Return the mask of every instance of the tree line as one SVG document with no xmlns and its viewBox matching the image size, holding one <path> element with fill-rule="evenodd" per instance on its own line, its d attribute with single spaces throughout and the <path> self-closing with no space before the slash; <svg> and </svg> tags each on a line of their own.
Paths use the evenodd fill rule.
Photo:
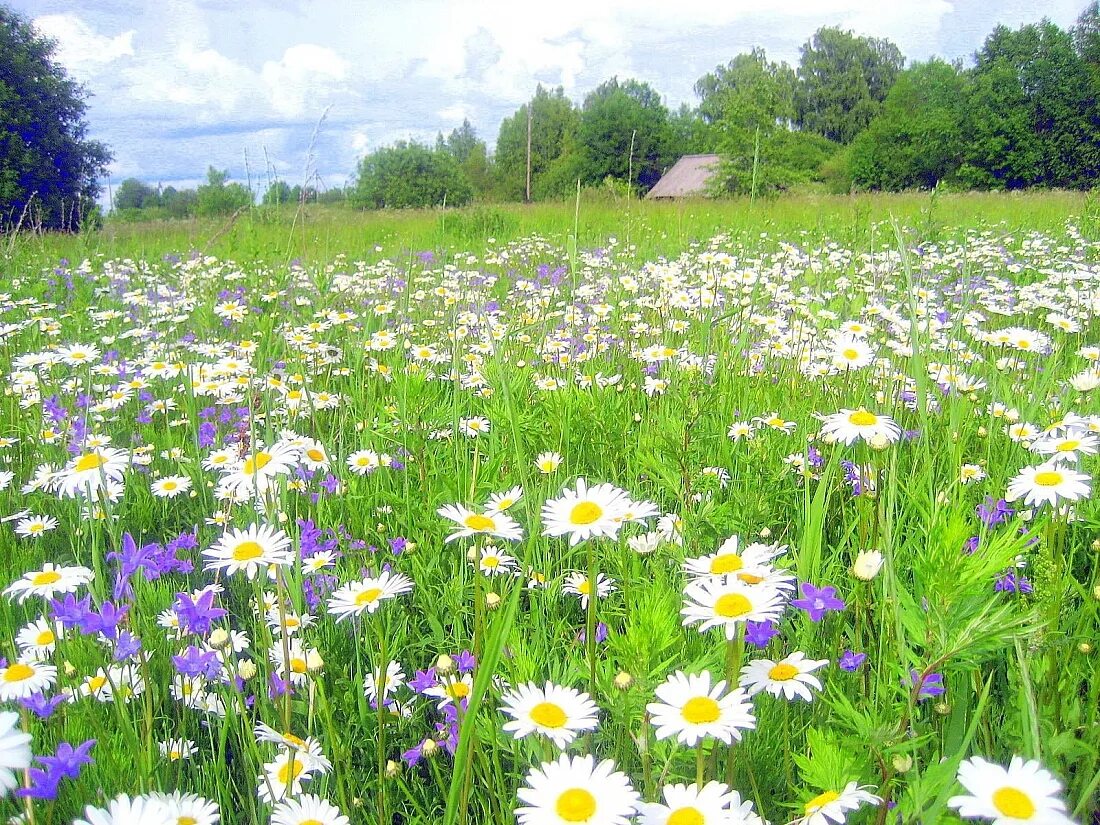
<svg viewBox="0 0 1100 825">
<path fill-rule="evenodd" d="M 362 208 L 404 208 L 487 201 L 541 200 L 568 197 L 578 185 L 641 193 L 649 190 L 678 157 L 699 152 L 721 158 L 709 194 L 771 193 L 806 187 L 838 192 L 937 187 L 1008 189 L 1031 187 L 1094 187 L 1100 162 L 1100 3 L 1094 0 L 1067 31 L 1046 19 L 1014 30 L 997 25 L 968 65 L 936 58 L 908 65 L 895 43 L 823 26 L 803 44 L 797 66 L 770 60 L 761 47 L 739 55 L 696 80 L 696 103 L 669 110 L 657 89 L 642 80 L 610 78 L 575 104 L 560 88 L 537 87 L 531 99 L 501 123 L 492 152 L 468 120 L 432 145 L 407 140 L 376 149 L 360 160 L 352 185 L 334 191 L 270 180 L 260 202 L 270 206 L 311 201 L 344 202 Z M 52 61 L 54 43 L 38 35 L 26 20 L 0 6 L 0 230 L 32 216 L 49 228 L 65 227 L 93 206 L 111 153 L 86 137 L 85 92 Z M 167 218 L 231 213 L 256 202 L 252 190 L 211 167 L 205 183 L 193 190 L 156 187 L 128 178 L 112 193 L 113 207 L 122 216 Z"/>
</svg>

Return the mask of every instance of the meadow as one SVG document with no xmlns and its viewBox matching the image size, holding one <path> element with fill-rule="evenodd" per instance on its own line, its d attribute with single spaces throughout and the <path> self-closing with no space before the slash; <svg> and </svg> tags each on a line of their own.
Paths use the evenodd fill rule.
<svg viewBox="0 0 1100 825">
<path fill-rule="evenodd" d="M 87 235 L 0 237 L 0 368 L 6 376 L 0 435 L 0 817 L 24 823 L 344 825 L 348 823 L 743 825 L 761 823 L 1097 822 L 1100 815 L 1100 515 L 1090 487 L 1100 439 L 1100 208 L 1085 194 L 921 194 L 658 204 L 588 196 L 576 203 L 381 213 L 325 208 L 246 212 L 232 220 L 108 225 Z"/>
</svg>

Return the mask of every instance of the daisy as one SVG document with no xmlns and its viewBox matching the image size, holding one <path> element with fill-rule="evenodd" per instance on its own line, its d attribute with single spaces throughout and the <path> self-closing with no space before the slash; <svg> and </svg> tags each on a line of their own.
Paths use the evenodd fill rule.
<svg viewBox="0 0 1100 825">
<path fill-rule="evenodd" d="M 507 510 L 517 503 L 522 499 L 523 493 L 522 487 L 518 486 L 514 486 L 508 491 L 501 493 L 495 493 L 490 496 L 486 504 L 486 511 L 491 513 L 495 512 L 499 513 Z"/>
<path fill-rule="evenodd" d="M 154 481 L 151 485 L 151 490 L 154 496 L 162 498 L 174 498 L 190 490 L 192 483 L 190 478 L 185 476 L 169 476 Z"/>
<path fill-rule="evenodd" d="M 796 422 L 785 420 L 775 412 L 752 419 L 758 425 L 783 432 L 788 434 L 794 431 L 797 426 Z"/>
<path fill-rule="evenodd" d="M 592 590 L 591 584 L 586 574 L 581 572 L 571 572 L 567 576 L 562 588 L 563 593 L 579 596 L 582 609 L 587 609 Z M 601 573 L 596 578 L 596 594 L 598 600 L 604 598 L 616 589 L 614 581 Z"/>
<path fill-rule="evenodd" d="M 343 585 L 333 593 L 328 602 L 328 612 L 337 616 L 337 622 L 352 615 L 359 616 L 366 612 L 373 614 L 379 607 L 382 601 L 408 592 L 413 589 L 413 581 L 403 574 L 384 571 L 377 577 L 369 577 L 359 581 Z"/>
<path fill-rule="evenodd" d="M 349 819 L 335 806 L 318 796 L 311 794 L 301 794 L 295 799 L 286 799 L 280 802 L 274 807 L 271 817 L 271 825 L 349 825 Z"/>
<path fill-rule="evenodd" d="M 4 593 L 22 604 L 29 596 L 39 596 L 45 600 L 49 600 L 60 594 L 71 593 L 94 578 L 93 570 L 81 566 L 63 567 L 47 562 L 40 571 L 29 572 L 6 588 Z"/>
<path fill-rule="evenodd" d="M 287 751 L 294 750 L 299 758 L 303 761 L 307 770 L 324 774 L 332 770 L 332 764 L 324 755 L 320 743 L 313 737 L 302 738 L 289 731 L 280 732 L 261 722 L 256 725 L 255 736 L 257 742 L 266 742 L 274 744 Z"/>
<path fill-rule="evenodd" d="M 98 808 L 91 805 L 86 806 L 83 819 L 74 820 L 73 825 L 139 825 L 176 825 L 176 820 L 161 800 L 151 795 L 130 797 L 124 794 L 116 797 L 104 808 Z"/>
<path fill-rule="evenodd" d="M 64 636 L 64 629 L 60 622 L 55 622 L 52 626 L 43 617 L 21 628 L 16 635 L 15 641 L 20 650 L 20 657 L 38 661 L 47 661 L 52 655 L 56 647 L 56 641 Z"/>
<path fill-rule="evenodd" d="M 1037 505 L 1045 503 L 1056 505 L 1061 501 L 1073 501 L 1089 496 L 1091 479 L 1088 475 L 1066 468 L 1055 462 L 1048 462 L 1038 466 L 1023 468 L 1009 484 L 1006 497 L 1011 502 L 1023 497 L 1025 505 Z"/>
<path fill-rule="evenodd" d="M 1073 433 L 1065 436 L 1042 439 L 1032 444 L 1031 449 L 1035 452 L 1053 457 L 1052 461 L 1073 461 L 1078 458 L 1078 454 L 1089 455 L 1095 455 L 1100 441 L 1095 435 L 1080 433 Z"/>
<path fill-rule="evenodd" d="M 175 825 L 217 825 L 220 819 L 219 804 L 198 795 L 176 791 L 170 794 L 154 794 L 153 796 L 161 802 L 168 812 L 169 822 Z"/>
<path fill-rule="evenodd" d="M 125 451 L 113 448 L 105 447 L 92 450 L 74 458 L 58 473 L 58 485 L 60 494 L 64 497 L 83 496 L 95 499 L 95 493 L 110 481 L 120 482 L 128 465 L 128 456 Z"/>
<path fill-rule="evenodd" d="M 820 435 L 825 439 L 832 438 L 848 445 L 859 439 L 869 442 L 877 438 L 880 443 L 884 438 L 887 443 L 894 443 L 902 437 L 900 427 L 888 416 L 874 414 L 861 407 L 857 410 L 842 409 L 837 413 L 825 417 Z"/>
<path fill-rule="evenodd" d="M 724 695 L 727 683 L 723 680 L 711 687 L 711 677 L 707 671 L 693 676 L 677 671 L 654 691 L 659 701 L 647 704 L 647 710 L 657 731 L 655 736 L 660 740 L 675 736 L 681 744 L 693 746 L 705 738 L 715 738 L 727 744 L 741 739 L 741 730 L 755 728 L 756 722 L 751 703 L 745 691 L 737 688 Z"/>
<path fill-rule="evenodd" d="M 460 529 L 446 537 L 445 542 L 476 535 L 487 535 L 518 542 L 523 536 L 522 529 L 515 520 L 503 513 L 490 510 L 483 514 L 476 513 L 461 505 L 446 505 L 436 510 L 439 515 L 456 523 Z"/>
<path fill-rule="evenodd" d="M 827 790 L 805 803 L 805 815 L 797 821 L 798 825 L 828 825 L 833 822 L 841 825 L 845 822 L 848 811 L 856 810 L 865 803 L 874 805 L 882 801 L 868 791 L 866 787 L 857 785 L 854 781 L 848 783 L 842 791 Z"/>
<path fill-rule="evenodd" d="M 640 806 L 641 812 L 640 825 L 680 825 L 687 822 L 696 825 L 763 825 L 763 821 L 754 814 L 751 800 L 742 802 L 740 795 L 722 783 L 713 781 L 707 783 L 701 790 L 697 784 L 685 785 L 667 785 L 661 790 L 666 803 L 644 803 Z"/>
<path fill-rule="evenodd" d="M 158 744 L 159 750 L 164 757 L 170 761 L 176 761 L 189 759 L 194 755 L 196 748 L 193 740 L 179 739 L 169 739 Z"/>
<path fill-rule="evenodd" d="M 588 694 L 547 682 L 544 688 L 528 683 L 506 693 L 501 698 L 501 711 L 513 719 L 503 725 L 503 729 L 520 739 L 534 733 L 542 734 L 553 741 L 558 748 L 565 748 L 582 731 L 594 730 L 598 727 L 597 716 L 598 710 Z"/>
<path fill-rule="evenodd" d="M 541 474 L 550 474 L 556 471 L 560 465 L 563 459 L 559 453 L 551 451 L 547 451 L 539 454 L 535 460 L 535 465 Z"/>
<path fill-rule="evenodd" d="M 330 459 L 324 445 L 313 439 L 306 439 L 300 449 L 300 459 L 302 463 L 307 469 L 316 471 L 328 469 L 330 463 Z"/>
<path fill-rule="evenodd" d="M 347 459 L 347 463 L 350 470 L 357 475 L 366 475 L 381 466 L 380 456 L 374 450 L 360 450 L 349 455 Z"/>
<path fill-rule="evenodd" d="M 16 522 L 14 529 L 17 535 L 26 538 L 37 538 L 47 532 L 56 528 L 58 524 L 58 520 L 50 516 L 40 515 L 31 515 Z"/>
<path fill-rule="evenodd" d="M 741 683 L 751 697 L 764 690 L 775 697 L 781 694 L 788 700 L 799 698 L 812 702 L 811 687 L 818 691 L 822 689 L 821 682 L 811 672 L 828 664 L 828 660 L 808 660 L 802 652 L 796 652 L 777 662 L 767 659 L 754 660 L 743 667 L 741 671 Z"/>
<path fill-rule="evenodd" d="M 874 359 L 874 351 L 864 338 L 848 335 L 837 336 L 832 345 L 829 355 L 832 366 L 838 370 L 854 370 L 868 366 Z"/>
<path fill-rule="evenodd" d="M 284 565 L 293 562 L 293 552 L 290 538 L 280 529 L 267 525 L 252 525 L 244 530 L 235 528 L 223 534 L 215 545 L 202 553 L 210 559 L 205 570 L 224 570 L 228 576 L 243 571 L 248 579 L 254 579 L 259 571 L 274 565 Z"/>
<path fill-rule="evenodd" d="M 0 717 L 0 799 L 6 797 L 10 791 L 20 786 L 21 782 L 14 772 L 28 768 L 32 760 L 31 735 L 22 731 L 18 726 L 19 716 L 13 712 L 1 712 Z"/>
<path fill-rule="evenodd" d="M 437 699 L 437 706 L 440 710 L 455 702 L 463 703 L 467 700 L 473 688 L 473 678 L 471 673 L 467 673 L 458 678 L 445 677 L 435 686 L 423 691 L 423 694 Z"/>
<path fill-rule="evenodd" d="M 545 763 L 531 770 L 526 777 L 527 786 L 519 789 L 516 795 L 525 806 L 515 809 L 518 825 L 570 825 L 574 823 L 589 825 L 627 825 L 639 807 L 640 797 L 625 774 L 616 771 L 614 761 L 606 760 L 596 764 L 593 756 L 571 757 L 561 754 L 556 761 Z"/>
<path fill-rule="evenodd" d="M 459 431 L 468 437 L 475 438 L 480 435 L 487 434 L 491 427 L 490 422 L 487 418 L 477 416 L 473 417 L 460 419 L 459 424 Z"/>
<path fill-rule="evenodd" d="M 684 606 L 681 611 L 684 626 L 700 623 L 699 632 L 704 632 L 714 627 L 722 627 L 727 640 L 733 640 L 738 632 L 738 626 L 750 621 L 756 622 L 777 621 L 784 607 L 782 594 L 775 588 L 762 585 L 751 585 L 731 575 L 719 577 L 703 578 L 690 583 L 684 590 Z"/>
<path fill-rule="evenodd" d="M 278 476 L 290 474 L 298 459 L 298 450 L 290 445 L 277 441 L 272 447 L 257 450 L 245 456 L 244 460 L 237 465 L 231 467 L 222 480 L 222 484 L 235 492 L 264 494 Z"/>
<path fill-rule="evenodd" d="M 300 795 L 302 788 L 301 783 L 312 778 L 312 773 L 302 755 L 297 751 L 292 749 L 282 754 L 273 761 L 263 765 L 263 772 L 260 777 L 257 792 L 260 800 L 269 803 Z"/>
<path fill-rule="evenodd" d="M 542 516 L 545 525 L 543 536 L 568 536 L 571 547 L 593 536 L 606 536 L 613 539 L 617 537 L 623 518 L 630 512 L 632 504 L 626 492 L 610 484 L 602 484 L 589 488 L 584 478 L 577 478 L 575 490 L 566 489 L 559 498 L 548 501 L 543 505 Z"/>
<path fill-rule="evenodd" d="M 513 557 L 500 551 L 494 545 L 489 545 L 482 548 L 478 562 L 479 570 L 487 575 L 499 575 L 513 572 L 517 567 L 517 560 Z"/>
<path fill-rule="evenodd" d="M 684 559 L 683 566 L 686 574 L 690 577 L 707 577 L 737 574 L 744 570 L 769 565 L 773 558 L 783 553 L 787 547 L 753 543 L 742 549 L 739 537 L 735 535 L 725 540 L 716 553 L 694 558 Z"/>
<path fill-rule="evenodd" d="M 398 661 L 390 661 L 387 665 L 385 677 L 381 680 L 382 684 L 383 704 L 387 701 L 392 694 L 406 682 L 407 677 Z M 364 680 L 364 693 L 373 706 L 377 706 L 377 694 L 378 670 L 367 674 Z"/>
<path fill-rule="evenodd" d="M 1058 796 L 1062 790 L 1062 784 L 1036 761 L 1014 756 L 1007 769 L 976 755 L 961 762 L 956 778 L 969 794 L 951 797 L 947 804 L 958 811 L 959 816 L 965 819 L 985 818 L 993 820 L 993 825 L 1014 825 L 1028 822 L 1046 825 L 1072 825 L 1073 821 L 1066 813 L 1066 804 Z"/>
<path fill-rule="evenodd" d="M 959 478 L 961 483 L 965 485 L 977 481 L 983 480 L 986 476 L 986 472 L 980 465 L 974 464 L 963 464 L 960 469 L 960 474 Z"/>
</svg>

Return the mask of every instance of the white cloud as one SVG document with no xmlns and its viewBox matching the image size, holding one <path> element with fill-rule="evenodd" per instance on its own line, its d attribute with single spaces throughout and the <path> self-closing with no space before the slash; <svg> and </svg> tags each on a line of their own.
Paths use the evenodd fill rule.
<svg viewBox="0 0 1100 825">
<path fill-rule="evenodd" d="M 55 14 L 37 17 L 33 21 L 34 27 L 43 34 L 55 40 L 57 44 L 55 56 L 78 80 L 84 80 L 94 75 L 99 68 L 120 58 L 134 55 L 133 38 L 136 32 L 131 29 L 112 37 L 98 34 L 80 18 L 73 14 Z"/>
</svg>

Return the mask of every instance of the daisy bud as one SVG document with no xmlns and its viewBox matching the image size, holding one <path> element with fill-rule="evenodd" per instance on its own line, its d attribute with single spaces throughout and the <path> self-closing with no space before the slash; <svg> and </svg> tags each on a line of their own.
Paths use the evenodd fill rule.
<svg viewBox="0 0 1100 825">
<path fill-rule="evenodd" d="M 501 596 L 494 592 L 488 592 L 485 597 L 486 607 L 490 610 L 495 610 L 501 605 Z"/>
<path fill-rule="evenodd" d="M 821 434 L 820 441 L 828 445 L 832 445 L 836 443 L 836 436 L 831 433 Z"/>
<path fill-rule="evenodd" d="M 987 429 L 983 426 L 979 426 L 977 429 L 977 435 L 982 438 L 986 437 L 988 433 Z"/>
<path fill-rule="evenodd" d="M 1100 601 L 1100 585 L 1097 585 L 1093 591 L 1093 595 L 1096 600 Z"/>
<path fill-rule="evenodd" d="M 277 520 L 281 523 L 287 523 L 289 516 L 284 512 L 280 511 L 277 515 Z"/>
<path fill-rule="evenodd" d="M 476 563 L 480 556 L 479 550 L 475 547 L 470 547 L 466 554 L 466 560 L 471 563 Z"/>
<path fill-rule="evenodd" d="M 421 748 L 421 752 L 424 757 L 433 757 L 439 750 L 439 745 L 434 739 L 428 738 L 423 741 Z"/>
<path fill-rule="evenodd" d="M 951 711 L 951 707 L 948 703 L 944 702 L 939 702 L 934 707 L 934 711 L 939 715 L 944 716 L 948 715 Z"/>
<path fill-rule="evenodd" d="M 895 754 L 892 759 L 892 763 L 895 770 L 899 773 L 906 773 L 912 768 L 913 762 L 912 756 L 907 754 Z"/>
<path fill-rule="evenodd" d="M 1081 642 L 1078 647 L 1079 652 L 1084 655 L 1088 655 L 1092 653 L 1093 649 L 1092 645 L 1087 642 Z"/>
<path fill-rule="evenodd" d="M 515 366 L 522 369 L 526 367 L 526 363 L 524 360 L 520 360 L 516 362 Z"/>
<path fill-rule="evenodd" d="M 389 760 L 386 764 L 385 771 L 386 778 L 394 778 L 400 773 L 401 764 L 393 760 Z"/>
<path fill-rule="evenodd" d="M 884 435 L 878 432 L 877 434 L 873 435 L 869 442 L 868 442 L 872 449 L 879 451 L 885 450 L 891 443 L 889 439 Z"/>
<path fill-rule="evenodd" d="M 872 581 L 879 573 L 883 564 L 883 556 L 878 550 L 868 550 L 866 551 L 861 551 L 857 556 L 852 566 L 851 571 L 853 576 L 862 581 Z"/>
<path fill-rule="evenodd" d="M 251 659 L 243 659 L 238 663 L 237 670 L 237 674 L 242 680 L 247 681 L 255 677 L 257 673 L 257 666 Z"/>
<path fill-rule="evenodd" d="M 1092 549 L 1097 552 L 1100 552 L 1100 538 L 1092 540 L 1091 545 Z"/>
<path fill-rule="evenodd" d="M 435 667 L 439 676 L 446 676 L 451 674 L 455 671 L 456 667 L 454 660 L 448 654 L 440 654 L 435 663 Z"/>
<path fill-rule="evenodd" d="M 620 690 L 625 690 L 632 686 L 634 680 L 632 675 L 625 671 L 620 671 L 615 677 L 613 681 L 615 687 Z"/>
<path fill-rule="evenodd" d="M 324 660 L 317 650 L 310 650 L 307 655 L 307 667 L 309 671 L 315 671 L 319 670 L 324 666 Z"/>
<path fill-rule="evenodd" d="M 227 631 L 222 628 L 216 628 L 210 635 L 208 640 L 211 647 L 219 649 L 225 646 L 228 642 L 230 637 Z"/>
<path fill-rule="evenodd" d="M 72 677 L 77 672 L 77 668 L 70 662 L 66 660 L 63 664 L 63 668 L 66 675 Z"/>
<path fill-rule="evenodd" d="M 759 536 L 764 539 L 768 539 L 772 534 L 771 528 L 763 527 L 759 532 Z"/>
</svg>

